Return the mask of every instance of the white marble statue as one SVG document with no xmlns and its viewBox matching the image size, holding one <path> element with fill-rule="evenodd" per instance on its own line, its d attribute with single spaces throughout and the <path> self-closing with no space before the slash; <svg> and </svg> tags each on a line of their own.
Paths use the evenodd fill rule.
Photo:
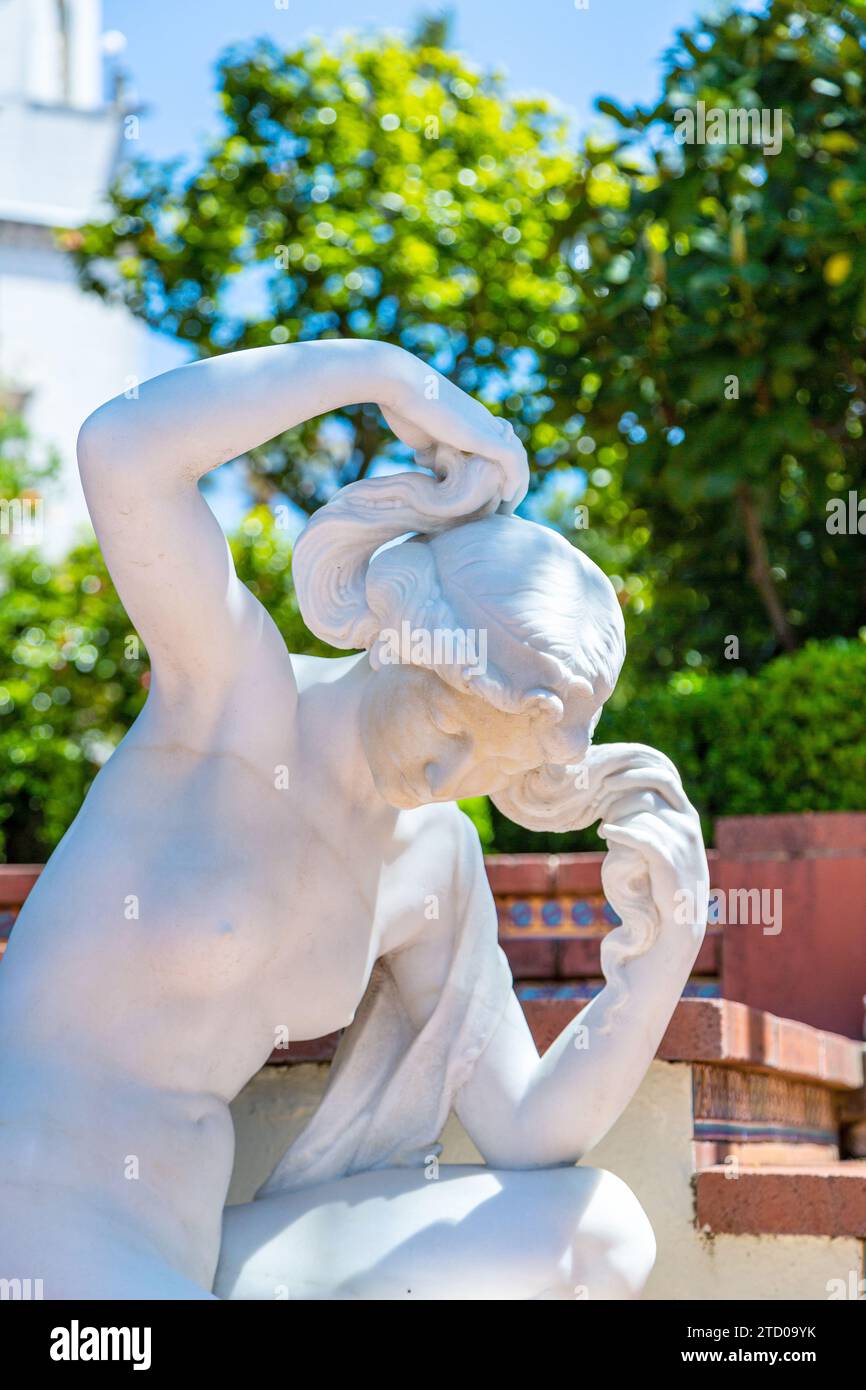
<svg viewBox="0 0 866 1390">
<path fill-rule="evenodd" d="M 0 1278 L 42 1278 L 45 1298 L 612 1299 L 637 1296 L 654 1262 L 653 1232 L 635 1197 L 614 1175 L 574 1165 L 608 1131 L 637 1089 L 687 979 L 703 934 L 707 872 L 698 819 L 669 760 L 643 745 L 589 746 L 592 732 L 625 655 L 621 612 L 608 579 L 560 535 L 511 514 L 527 490 L 526 456 L 511 428 L 407 352 L 374 342 L 333 341 L 245 351 L 174 370 L 103 406 L 83 425 L 78 450 L 91 516 L 112 577 L 153 665 L 145 710 L 103 769 L 21 913 L 0 971 Z M 378 477 L 345 487 L 309 524 L 295 549 L 294 570 L 302 611 L 313 632 L 356 655 L 327 660 L 290 656 L 272 620 L 236 576 L 224 537 L 196 484 L 203 474 L 307 418 L 370 400 L 430 471 Z M 604 989 L 540 1059 L 510 982 L 477 836 L 455 799 L 483 793 L 522 825 L 560 830 L 602 821 L 605 893 L 623 920 L 603 944 Z M 347 1028 L 321 1106 L 252 1203 L 223 1210 L 234 1154 L 229 1104 L 282 1038 L 313 1039 Z M 435 1168 L 436 1139 L 453 1108 L 487 1165 Z M 680 888 L 698 905 L 691 918 L 677 907 Z"/>
</svg>

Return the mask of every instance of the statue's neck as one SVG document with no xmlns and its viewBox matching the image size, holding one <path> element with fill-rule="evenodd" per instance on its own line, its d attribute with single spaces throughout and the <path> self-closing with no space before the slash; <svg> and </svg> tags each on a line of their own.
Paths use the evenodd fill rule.
<svg viewBox="0 0 866 1390">
<path fill-rule="evenodd" d="M 366 654 L 342 658 L 309 660 L 299 679 L 300 693 L 298 712 L 298 755 L 302 764 L 309 762 L 309 773 L 314 783 L 326 780 L 342 803 L 369 818 L 371 828 L 379 819 L 391 826 L 398 812 L 383 800 L 375 786 L 361 736 L 361 708 L 367 685 L 373 674 Z"/>
</svg>

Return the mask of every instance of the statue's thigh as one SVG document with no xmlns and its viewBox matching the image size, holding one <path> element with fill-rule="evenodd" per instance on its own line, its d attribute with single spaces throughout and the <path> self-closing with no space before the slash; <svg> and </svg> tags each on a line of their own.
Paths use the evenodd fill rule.
<svg viewBox="0 0 866 1390">
<path fill-rule="evenodd" d="M 219 1297 L 238 1299 L 497 1300 L 630 1298 L 638 1295 L 651 1269 L 655 1253 L 651 1227 L 636 1198 L 622 1182 L 610 1174 L 580 1167 L 521 1172 L 442 1164 L 435 1179 L 416 1169 L 383 1170 L 227 1209 L 215 1291 Z"/>
<path fill-rule="evenodd" d="M 91 1203 L 75 1192 L 43 1183 L 6 1185 L 0 1180 L 0 1280 L 10 1280 L 8 1287 L 28 1290 L 23 1296 L 52 1300 L 177 1300 L 212 1299 L 212 1295 L 163 1260 L 140 1233 L 133 1234 L 105 1208 Z"/>
</svg>

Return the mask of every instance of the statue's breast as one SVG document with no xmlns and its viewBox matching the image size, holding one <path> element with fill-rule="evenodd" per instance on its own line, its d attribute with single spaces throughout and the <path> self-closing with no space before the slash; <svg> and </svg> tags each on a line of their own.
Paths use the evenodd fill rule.
<svg viewBox="0 0 866 1390">
<path fill-rule="evenodd" d="M 273 980 L 264 981 L 267 1000 L 278 999 L 293 1017 L 295 1038 L 316 1038 L 346 1026 L 352 1021 L 379 953 L 379 936 L 376 912 L 376 874 L 367 866 L 359 866 L 307 822 L 294 822 L 279 860 L 266 867 L 270 911 L 275 914 L 279 944 Z"/>
</svg>

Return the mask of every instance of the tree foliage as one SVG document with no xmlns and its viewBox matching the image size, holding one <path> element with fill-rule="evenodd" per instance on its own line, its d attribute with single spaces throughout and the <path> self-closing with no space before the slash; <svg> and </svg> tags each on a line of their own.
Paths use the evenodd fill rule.
<svg viewBox="0 0 866 1390">
<path fill-rule="evenodd" d="M 570 255 L 580 274 L 583 353 L 576 363 L 563 359 L 566 400 L 579 394 L 598 469 L 590 476 L 591 524 L 585 542 L 604 558 L 613 541 L 624 542 L 639 611 L 630 613 L 630 629 L 642 665 L 722 666 L 726 635 L 739 636 L 741 659 L 752 669 L 777 651 L 829 630 L 853 636 L 864 622 L 866 555 L 862 535 L 828 534 L 827 503 L 863 486 L 866 401 L 866 13 L 861 5 L 827 0 L 775 0 L 761 17 L 736 11 L 680 34 L 665 60 L 662 100 L 652 109 L 599 103 L 612 122 L 611 134 L 589 141 L 571 193 Z M 727 113 L 752 110 L 782 121 L 781 149 L 736 141 L 747 127 L 727 124 Z M 724 113 L 723 143 L 679 143 L 674 134 L 698 105 Z M 629 520 L 619 525 L 624 498 Z"/>
<path fill-rule="evenodd" d="M 224 134 L 191 173 L 141 163 L 126 171 L 114 193 L 112 219 L 72 235 L 83 284 L 206 352 L 330 335 L 375 336 L 404 344 L 513 418 L 529 449 L 541 508 L 611 573 L 625 608 L 634 670 L 723 669 L 731 635 L 749 669 L 827 628 L 853 636 L 863 623 L 866 559 L 861 537 L 827 532 L 827 503 L 862 486 L 866 367 L 866 153 L 863 94 L 866 30 L 863 4 L 824 0 L 773 0 L 764 16 L 732 11 L 681 33 L 663 61 L 663 97 L 653 108 L 600 102 L 612 131 L 570 148 L 560 115 L 545 99 L 515 99 L 497 74 L 478 71 L 447 48 L 447 20 L 425 20 L 409 43 L 391 34 L 311 42 L 287 54 L 264 42 L 230 51 L 219 65 Z M 401 456 L 374 407 L 353 407 L 328 428 L 314 423 L 254 453 L 249 472 L 259 497 L 283 493 L 310 511 L 383 454 Z M 782 144 L 737 143 L 750 124 L 723 143 L 677 143 L 675 129 L 701 102 L 708 111 L 781 114 Z M 574 502 L 587 526 L 572 532 Z"/>
<path fill-rule="evenodd" d="M 224 129 L 217 143 L 191 173 L 141 162 L 126 170 L 114 192 L 111 220 L 67 235 L 87 289 L 123 302 L 150 325 L 191 342 L 201 354 L 328 336 L 374 337 L 397 342 L 427 358 L 466 389 L 508 412 L 529 440 L 552 400 L 542 359 L 554 340 L 569 354 L 577 351 L 575 290 L 556 248 L 568 209 L 563 189 L 574 175 L 563 119 L 545 98 L 512 98 L 499 75 L 479 71 L 431 40 L 443 38 L 442 22 L 430 21 L 409 44 L 394 35 L 346 38 L 331 46 L 315 39 L 286 54 L 265 40 L 227 53 L 218 67 Z M 395 445 L 375 407 L 343 409 L 329 430 L 313 423 L 253 454 L 250 467 L 261 496 L 282 492 L 309 512 Z"/>
</svg>

